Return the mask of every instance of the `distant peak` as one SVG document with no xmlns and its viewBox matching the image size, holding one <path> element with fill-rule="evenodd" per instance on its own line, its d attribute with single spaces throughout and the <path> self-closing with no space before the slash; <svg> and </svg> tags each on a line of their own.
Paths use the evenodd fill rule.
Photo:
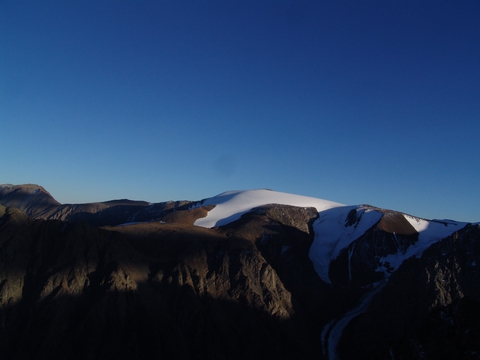
<svg viewBox="0 0 480 360">
<path fill-rule="evenodd" d="M 5 184 L 0 186 L 0 200 L 3 205 L 6 206 L 16 207 L 30 216 L 34 216 L 44 211 L 45 209 L 62 205 L 52 197 L 52 195 L 41 186 L 34 184 L 27 184 L 17 185 Z"/>
</svg>

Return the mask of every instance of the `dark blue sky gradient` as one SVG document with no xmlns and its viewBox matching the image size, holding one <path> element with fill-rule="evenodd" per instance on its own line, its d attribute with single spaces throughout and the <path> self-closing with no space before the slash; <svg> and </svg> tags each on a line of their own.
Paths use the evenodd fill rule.
<svg viewBox="0 0 480 360">
<path fill-rule="evenodd" d="M 0 183 L 40 183 L 61 202 L 86 202 L 128 197 L 152 202 L 183 199 L 198 200 L 228 190 L 264 187 L 351 204 L 367 203 L 425 217 L 480 221 L 479 168 L 480 88 L 480 1 L 193 1 L 0 1 L 0 143 Z"/>
</svg>

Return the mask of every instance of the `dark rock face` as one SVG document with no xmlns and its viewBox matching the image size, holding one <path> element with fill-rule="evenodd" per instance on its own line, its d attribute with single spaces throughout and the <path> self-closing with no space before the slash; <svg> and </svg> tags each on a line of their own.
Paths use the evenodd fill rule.
<svg viewBox="0 0 480 360">
<path fill-rule="evenodd" d="M 151 229 L 137 230 L 140 235 L 99 229 L 82 223 L 69 223 L 53 220 L 33 220 L 14 208 L 8 208 L 0 221 L 0 308 L 2 323 L 0 330 L 0 344 L 3 359 L 89 358 L 122 359 L 176 358 L 195 359 L 318 358 L 319 348 L 297 319 L 291 293 L 251 240 L 237 236 L 227 236 L 218 231 L 192 227 L 184 231 L 175 225 L 150 224 Z"/>
<path fill-rule="evenodd" d="M 346 330 L 343 339 L 343 358 L 387 359 L 393 355 L 395 359 L 445 359 L 450 358 L 461 359 L 480 358 L 480 334 L 477 320 L 480 309 L 480 268 L 476 265 L 480 263 L 480 226 L 471 225 L 455 233 L 451 236 L 433 245 L 423 253 L 421 258 L 411 258 L 405 261 L 397 271 L 393 273 L 383 290 L 373 299 L 368 311 L 355 319 Z M 350 351 L 355 348 L 355 355 Z"/>
</svg>

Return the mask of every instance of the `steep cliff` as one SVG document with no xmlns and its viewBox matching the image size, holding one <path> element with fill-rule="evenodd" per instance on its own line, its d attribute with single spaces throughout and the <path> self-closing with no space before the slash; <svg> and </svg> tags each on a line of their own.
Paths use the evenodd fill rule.
<svg viewBox="0 0 480 360">
<path fill-rule="evenodd" d="M 426 250 L 420 258 L 413 257 L 405 261 L 397 271 L 393 273 L 384 288 L 372 301 L 368 311 L 356 318 L 346 330 L 341 347 L 344 358 L 388 359 L 390 355 L 397 359 L 478 359 L 480 355 L 480 286 L 480 225 L 470 225 L 433 245 Z M 350 352 L 355 348 L 355 353 Z"/>
</svg>

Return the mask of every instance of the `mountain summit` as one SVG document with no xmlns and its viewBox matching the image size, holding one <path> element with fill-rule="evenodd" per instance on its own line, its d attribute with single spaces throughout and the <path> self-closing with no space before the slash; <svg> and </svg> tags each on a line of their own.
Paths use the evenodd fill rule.
<svg viewBox="0 0 480 360">
<path fill-rule="evenodd" d="M 60 204 L 42 187 L 35 185 L 0 185 L 0 309 L 4 323 L 0 331 L 0 344 L 5 359 L 41 358 L 109 358 L 264 359 L 372 359 L 449 358 L 468 359 L 480 352 L 480 292 L 477 285 L 480 278 L 480 225 L 449 221 L 429 220 L 368 205 L 349 206 L 325 200 L 262 189 L 226 192 L 200 201 L 173 201 L 155 204 L 126 200 L 84 204 Z"/>
</svg>

